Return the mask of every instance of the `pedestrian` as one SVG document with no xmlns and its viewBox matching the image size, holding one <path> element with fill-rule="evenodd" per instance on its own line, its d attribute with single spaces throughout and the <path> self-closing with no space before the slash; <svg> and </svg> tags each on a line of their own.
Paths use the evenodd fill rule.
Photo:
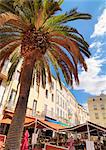
<svg viewBox="0 0 106 150">
<path fill-rule="evenodd" d="M 74 144 L 74 140 L 72 136 L 67 140 L 68 150 L 75 150 Z"/>
</svg>

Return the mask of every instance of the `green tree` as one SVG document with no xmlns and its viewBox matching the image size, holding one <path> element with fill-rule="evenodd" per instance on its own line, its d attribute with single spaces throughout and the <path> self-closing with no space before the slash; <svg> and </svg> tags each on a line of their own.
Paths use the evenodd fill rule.
<svg viewBox="0 0 106 150">
<path fill-rule="evenodd" d="M 50 84 L 52 83 L 50 67 L 50 64 L 52 64 L 55 70 L 58 79 L 61 87 L 60 70 L 61 70 L 65 79 L 66 83 L 71 86 L 73 85 L 73 77 L 77 83 L 79 83 L 78 74 L 78 63 L 87 71 L 87 67 L 84 59 L 83 54 L 89 57 L 90 53 L 88 49 L 89 46 L 80 33 L 74 28 L 67 26 L 66 23 L 70 21 L 70 22 L 78 19 L 90 19 L 91 15 L 83 13 L 79 13 L 76 9 L 73 9 L 68 12 L 62 14 L 62 13 L 57 14 L 56 11 L 61 11 L 61 7 L 60 7 L 64 0 L 4 0 L 0 0 L 0 67 L 1 69 L 6 59 L 10 59 L 12 63 L 9 72 L 9 81 L 11 79 L 16 67 L 20 61 L 22 61 L 22 65 L 20 77 L 20 89 L 19 96 L 14 115 L 8 134 L 6 142 L 5 150 L 19 150 L 23 130 L 26 111 L 29 93 L 34 69 L 36 69 L 37 80 L 38 88 L 41 80 L 44 89 L 46 85 L 46 77 Z M 48 75 L 46 76 L 46 71 Z"/>
</svg>

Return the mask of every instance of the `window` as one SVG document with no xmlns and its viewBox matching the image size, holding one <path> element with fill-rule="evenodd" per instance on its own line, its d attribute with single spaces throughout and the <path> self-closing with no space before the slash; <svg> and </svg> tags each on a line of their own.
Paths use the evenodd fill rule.
<svg viewBox="0 0 106 150">
<path fill-rule="evenodd" d="M 52 108 L 51 108 L 51 113 L 52 117 L 54 113 L 54 109 Z"/>
<path fill-rule="evenodd" d="M 5 88 L 2 84 L 0 87 L 0 105 L 2 103 L 4 94 L 5 92 Z"/>
<path fill-rule="evenodd" d="M 57 95 L 57 104 L 59 104 L 59 95 Z"/>
<path fill-rule="evenodd" d="M 33 102 L 32 113 L 32 115 L 35 116 L 36 112 L 37 102 L 35 99 Z"/>
<path fill-rule="evenodd" d="M 65 113 L 63 111 L 63 118 L 65 118 Z"/>
<path fill-rule="evenodd" d="M 62 117 L 62 110 L 60 110 L 60 117 Z"/>
<path fill-rule="evenodd" d="M 18 71 L 17 70 L 15 74 L 15 78 L 18 82 L 20 76 L 20 72 Z"/>
<path fill-rule="evenodd" d="M 60 106 L 62 106 L 62 98 L 60 98 Z"/>
<path fill-rule="evenodd" d="M 52 103 L 54 100 L 54 94 L 52 94 Z"/>
<path fill-rule="evenodd" d="M 54 82 L 52 82 L 51 88 L 54 89 Z"/>
<path fill-rule="evenodd" d="M 48 98 L 48 90 L 46 88 L 46 98 Z"/>
<path fill-rule="evenodd" d="M 71 113 L 70 109 L 68 109 L 68 115 L 72 114 Z"/>
<path fill-rule="evenodd" d="M 64 99 L 63 101 L 63 109 L 64 107 Z"/>
<path fill-rule="evenodd" d="M 67 111 L 67 101 L 65 104 L 65 108 Z"/>
<path fill-rule="evenodd" d="M 60 100 L 60 105 L 62 108 L 62 97 Z"/>
<path fill-rule="evenodd" d="M 98 113 L 95 113 L 95 118 L 98 119 L 99 119 L 99 117 Z"/>
<path fill-rule="evenodd" d="M 103 113 L 103 119 L 106 119 L 106 113 Z"/>
<path fill-rule="evenodd" d="M 95 101 L 94 97 L 93 100 L 94 101 Z"/>
<path fill-rule="evenodd" d="M 65 113 L 65 120 L 67 117 L 67 113 Z"/>
<path fill-rule="evenodd" d="M 95 105 L 93 105 L 94 110 L 97 110 L 97 106 Z"/>
<path fill-rule="evenodd" d="M 57 114 L 59 117 L 59 108 L 57 106 Z"/>
<path fill-rule="evenodd" d="M 47 113 L 47 109 L 48 105 L 46 103 L 44 106 L 44 112 Z"/>
<path fill-rule="evenodd" d="M 104 110 L 105 109 L 103 104 L 101 104 L 101 110 Z"/>
<path fill-rule="evenodd" d="M 12 90 L 10 96 L 9 100 L 9 104 L 14 104 L 15 102 L 16 95 L 16 91 L 14 90 Z"/>
</svg>

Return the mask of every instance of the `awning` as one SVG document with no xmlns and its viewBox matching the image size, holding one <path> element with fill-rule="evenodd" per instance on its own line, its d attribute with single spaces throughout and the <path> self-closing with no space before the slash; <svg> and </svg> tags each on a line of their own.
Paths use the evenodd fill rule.
<svg viewBox="0 0 106 150">
<path fill-rule="evenodd" d="M 45 128 L 50 130 L 59 131 L 60 129 L 64 129 L 64 127 L 58 124 L 53 123 L 46 121 L 43 119 L 37 119 L 37 128 L 40 129 L 38 128 L 43 129 Z M 33 127 L 35 127 L 35 122 L 33 122 L 28 125 L 28 126 Z"/>
<path fill-rule="evenodd" d="M 64 129 L 64 127 L 58 124 L 53 123 L 46 121 L 43 119 L 37 119 L 37 128 L 46 128 L 52 130 L 59 131 L 60 129 Z M 13 112 L 7 111 L 5 111 L 3 119 L 0 121 L 0 123 L 5 124 L 11 124 L 12 119 L 13 115 Z M 30 127 L 28 126 L 32 127 L 36 127 L 35 126 L 36 119 L 32 117 L 26 116 L 25 121 L 24 127 L 25 126 Z"/>
<path fill-rule="evenodd" d="M 7 118 L 3 118 L 5 119 L 0 120 L 0 123 L 5 124 L 11 124 L 11 119 Z"/>
<path fill-rule="evenodd" d="M 52 123 L 60 125 L 66 127 L 70 126 L 69 125 L 65 123 L 63 123 L 59 121 L 54 120 L 46 118 L 47 121 Z"/>
<path fill-rule="evenodd" d="M 41 125 L 46 128 L 53 130 L 58 131 L 61 129 L 64 129 L 64 127 L 58 124 L 53 123 L 46 121 L 42 119 L 38 119 L 37 123 Z"/>
<path fill-rule="evenodd" d="M 4 113 L 3 119 L 1 121 L 0 119 L 0 123 L 5 124 L 11 124 L 12 119 L 13 115 L 13 112 L 6 110 Z M 25 126 L 29 125 L 30 123 L 35 122 L 36 119 L 32 117 L 26 116 L 25 121 Z"/>
<path fill-rule="evenodd" d="M 98 133 L 96 132 L 105 133 L 106 133 L 106 128 L 103 127 L 88 121 L 86 123 L 82 124 L 72 127 L 68 128 L 60 129 L 60 131 L 65 132 L 70 132 L 68 131 L 72 132 L 83 133 L 87 133 L 87 129 L 89 126 L 89 131 L 91 135 L 97 135 Z"/>
</svg>

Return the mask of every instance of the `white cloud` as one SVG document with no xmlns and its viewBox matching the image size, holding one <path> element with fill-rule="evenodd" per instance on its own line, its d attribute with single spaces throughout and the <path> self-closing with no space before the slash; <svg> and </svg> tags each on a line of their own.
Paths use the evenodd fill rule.
<svg viewBox="0 0 106 150">
<path fill-rule="evenodd" d="M 90 45 L 90 48 L 92 48 L 96 49 L 96 54 L 101 52 L 102 48 L 102 46 L 106 43 L 101 43 L 100 41 L 96 41 Z"/>
<path fill-rule="evenodd" d="M 94 47 L 98 48 L 102 48 L 100 47 L 104 44 L 100 43 L 102 42 L 96 41 L 90 45 L 90 48 L 94 48 Z"/>
<path fill-rule="evenodd" d="M 91 37 L 102 36 L 105 34 L 106 34 L 106 7 L 103 11 L 102 15 L 98 18 L 98 21 L 96 25 L 95 23 L 94 31 L 92 35 L 91 36 Z"/>
<path fill-rule="evenodd" d="M 105 59 L 101 59 L 98 57 L 93 57 L 91 58 L 86 60 L 88 67 L 88 72 L 83 71 L 79 74 L 80 84 L 81 85 L 77 86 L 75 84 L 74 88 L 77 90 L 84 90 L 84 92 L 89 93 L 93 95 L 97 95 L 101 94 L 101 92 L 105 94 L 106 92 L 106 74 L 104 75 L 99 74 L 101 73 L 103 64 L 106 63 Z"/>
</svg>

